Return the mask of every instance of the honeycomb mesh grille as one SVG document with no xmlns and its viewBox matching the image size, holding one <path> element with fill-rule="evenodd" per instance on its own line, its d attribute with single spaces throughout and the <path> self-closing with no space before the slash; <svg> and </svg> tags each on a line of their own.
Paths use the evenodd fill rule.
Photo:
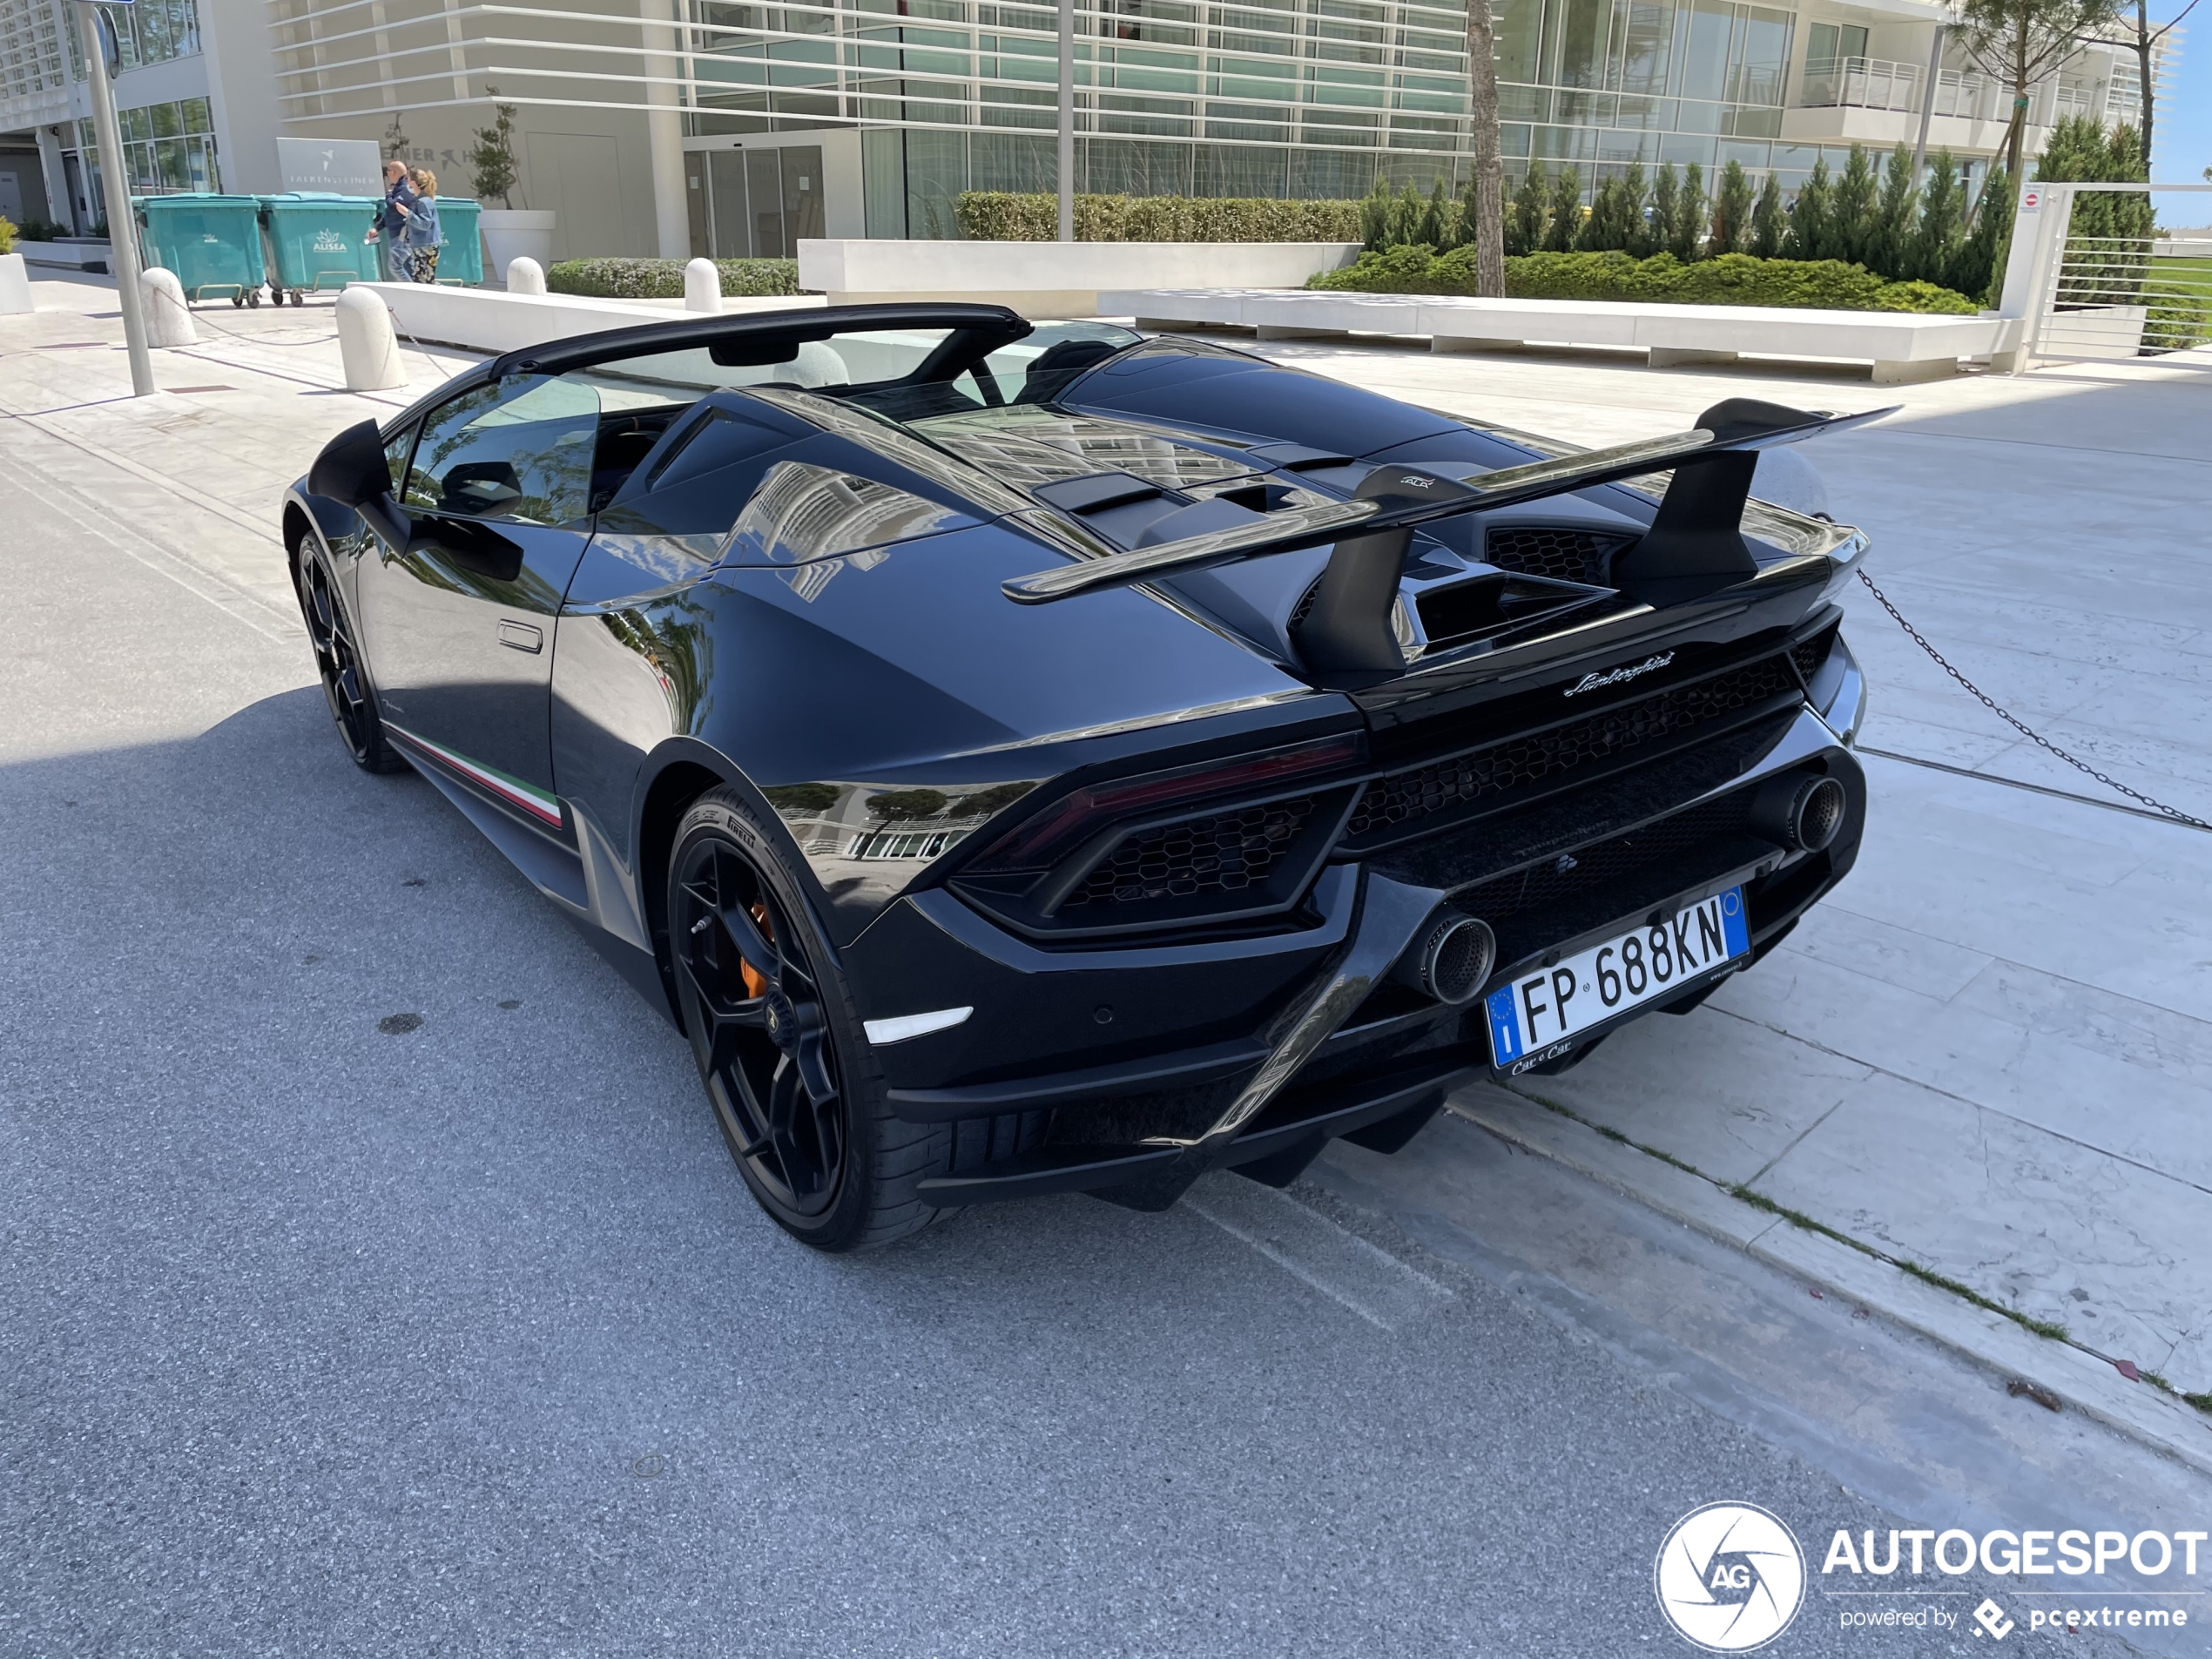
<svg viewBox="0 0 2212 1659">
<path fill-rule="evenodd" d="M 1061 905 L 1062 913 L 1082 907 L 1241 892 L 1264 884 L 1278 859 L 1302 829 L 1315 806 L 1313 798 L 1306 797 L 1236 810 L 1141 832 L 1125 840 Z"/>
<path fill-rule="evenodd" d="M 1832 624 L 1829 628 L 1791 648 L 1790 655 L 1801 678 L 1809 685 L 1828 658 L 1837 637 L 1838 627 Z"/>
<path fill-rule="evenodd" d="M 1603 585 L 1609 560 L 1630 538 L 1570 527 L 1515 526 L 1492 527 L 1486 533 L 1483 556 L 1487 563 L 1514 573 Z"/>
<path fill-rule="evenodd" d="M 1348 827 L 1352 836 L 1399 826 L 1463 804 L 1550 779 L 1580 766 L 1731 714 L 1799 687 L 1780 656 L 1769 658 L 1692 685 L 1677 687 L 1563 725 L 1375 780 L 1365 790 Z"/>
</svg>

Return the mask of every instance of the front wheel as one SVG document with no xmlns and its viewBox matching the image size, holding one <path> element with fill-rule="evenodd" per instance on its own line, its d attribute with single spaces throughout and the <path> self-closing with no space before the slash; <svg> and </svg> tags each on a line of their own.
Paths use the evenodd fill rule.
<svg viewBox="0 0 2212 1659">
<path fill-rule="evenodd" d="M 1042 1114 L 1011 1115 L 980 1138 L 944 1125 L 907 1123 L 895 1116 L 846 981 L 781 845 L 735 789 L 718 788 L 698 799 L 680 821 L 671 854 L 665 914 L 683 1024 L 723 1136 L 756 1201 L 778 1224 L 807 1245 L 837 1252 L 889 1243 L 925 1225 L 936 1212 L 917 1195 L 922 1178 L 957 1169 L 994 1144 L 1004 1157 L 1040 1139 Z"/>
<path fill-rule="evenodd" d="M 327 704 L 343 744 L 357 765 L 372 773 L 390 773 L 403 770 L 408 763 L 390 746 L 364 669 L 357 640 L 327 556 L 314 533 L 309 533 L 300 550 L 296 583 L 304 619 Z"/>
</svg>

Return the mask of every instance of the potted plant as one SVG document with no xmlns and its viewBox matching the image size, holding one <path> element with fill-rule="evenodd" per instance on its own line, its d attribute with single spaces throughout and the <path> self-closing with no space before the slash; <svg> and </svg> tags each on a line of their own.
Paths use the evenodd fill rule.
<svg viewBox="0 0 2212 1659">
<path fill-rule="evenodd" d="M 518 169 L 514 147 L 514 106 L 495 103 L 495 121 L 492 126 L 474 130 L 475 145 L 469 153 L 475 193 L 483 206 L 479 223 L 494 280 L 504 286 L 509 264 L 517 257 L 531 257 L 542 266 L 550 263 L 550 247 L 556 217 L 553 212 L 515 209 L 511 199 L 517 190 Z"/>
<path fill-rule="evenodd" d="M 0 314 L 28 313 L 35 309 L 24 256 L 16 250 L 17 226 L 3 216 L 0 216 Z"/>
</svg>

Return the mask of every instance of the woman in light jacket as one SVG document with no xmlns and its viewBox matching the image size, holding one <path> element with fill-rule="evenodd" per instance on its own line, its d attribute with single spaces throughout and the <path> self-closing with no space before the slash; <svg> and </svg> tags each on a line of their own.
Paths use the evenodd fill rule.
<svg viewBox="0 0 2212 1659">
<path fill-rule="evenodd" d="M 413 169 L 409 178 L 417 199 L 405 209 L 406 224 L 401 240 L 409 261 L 411 280 L 419 284 L 435 283 L 440 248 L 443 242 L 436 202 L 436 182 L 435 174 L 426 168 Z"/>
</svg>

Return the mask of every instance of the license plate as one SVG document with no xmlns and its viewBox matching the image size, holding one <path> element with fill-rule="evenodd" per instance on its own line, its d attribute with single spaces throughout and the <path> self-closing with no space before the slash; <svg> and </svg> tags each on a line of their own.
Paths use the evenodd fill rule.
<svg viewBox="0 0 2212 1659">
<path fill-rule="evenodd" d="M 1637 927 L 1543 969 L 1534 970 L 1494 992 L 1486 1001 L 1495 1065 L 1502 1069 L 1558 1045 L 1750 952 L 1750 941 L 1741 888 L 1731 888 L 1683 908 L 1668 922 Z"/>
</svg>

